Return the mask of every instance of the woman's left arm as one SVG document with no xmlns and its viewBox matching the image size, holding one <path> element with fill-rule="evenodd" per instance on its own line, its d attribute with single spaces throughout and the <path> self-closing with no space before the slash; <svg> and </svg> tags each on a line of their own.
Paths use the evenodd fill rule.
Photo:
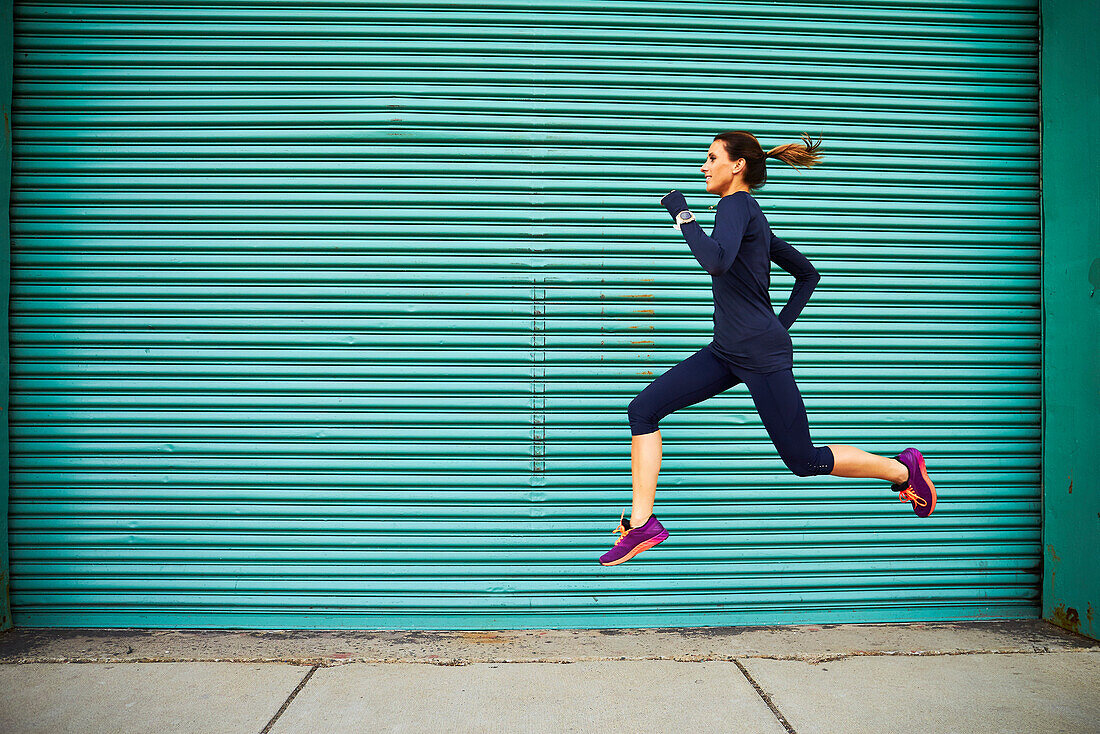
<svg viewBox="0 0 1100 734">
<path fill-rule="evenodd" d="M 710 275 L 719 276 L 729 270 L 737 256 L 748 221 L 748 214 L 746 206 L 740 197 L 722 198 L 718 204 L 712 236 L 707 235 L 696 220 L 681 225 L 680 229 L 690 249 L 697 260 Z M 662 198 L 661 202 L 674 218 L 679 213 L 688 209 L 686 200 L 681 192 L 674 190 Z"/>
<path fill-rule="evenodd" d="M 820 279 L 820 275 L 807 258 L 787 242 L 777 237 L 772 232 L 770 247 L 770 259 L 786 271 L 795 277 L 795 284 L 788 300 L 778 316 L 780 323 L 788 330 L 804 308 Z"/>
</svg>

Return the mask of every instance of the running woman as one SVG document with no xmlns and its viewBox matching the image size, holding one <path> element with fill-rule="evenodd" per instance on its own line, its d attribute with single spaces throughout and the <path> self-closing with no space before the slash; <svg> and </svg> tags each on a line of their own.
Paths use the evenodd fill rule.
<svg viewBox="0 0 1100 734">
<path fill-rule="evenodd" d="M 708 193 L 720 196 L 711 237 L 706 234 L 691 212 L 683 194 L 675 189 L 660 199 L 697 260 L 711 277 L 714 302 L 714 341 L 652 381 L 627 407 L 632 438 L 631 455 L 633 498 L 630 518 L 621 517 L 616 544 L 599 559 L 606 566 L 621 564 L 668 538 L 668 533 L 652 512 L 662 453 L 658 422 L 672 412 L 700 402 L 743 382 L 747 387 L 766 430 L 786 466 L 797 476 L 832 475 L 856 478 L 876 478 L 890 482 L 902 502 L 910 502 L 917 516 L 927 517 L 935 508 L 936 494 L 920 451 L 909 447 L 893 458 L 874 455 L 855 447 L 843 445 L 815 446 L 811 440 L 805 407 L 793 375 L 792 342 L 787 332 L 806 304 L 821 277 L 808 259 L 788 243 L 774 235 L 752 192 L 766 183 L 768 157 L 808 169 L 820 160 L 817 143 L 804 134 L 802 144 L 779 145 L 765 153 L 756 137 L 741 130 L 716 135 L 701 167 Z M 768 295 L 771 261 L 795 277 L 793 292 L 777 317 Z"/>
</svg>

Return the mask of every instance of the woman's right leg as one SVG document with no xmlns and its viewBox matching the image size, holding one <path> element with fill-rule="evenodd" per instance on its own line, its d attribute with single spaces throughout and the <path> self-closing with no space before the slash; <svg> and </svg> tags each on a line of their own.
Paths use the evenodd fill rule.
<svg viewBox="0 0 1100 734">
<path fill-rule="evenodd" d="M 639 527 L 646 522 L 652 513 L 661 460 L 662 444 L 657 422 L 672 412 L 707 399 L 741 382 L 707 346 L 671 368 L 647 386 L 627 407 L 632 436 L 631 455 L 633 498 L 630 522 L 631 527 Z"/>
<path fill-rule="evenodd" d="M 651 516 L 655 498 L 655 494 L 662 458 L 662 443 L 660 430 L 643 435 L 632 435 L 631 448 L 631 469 L 633 493 L 630 523 L 631 527 L 640 527 Z"/>
</svg>

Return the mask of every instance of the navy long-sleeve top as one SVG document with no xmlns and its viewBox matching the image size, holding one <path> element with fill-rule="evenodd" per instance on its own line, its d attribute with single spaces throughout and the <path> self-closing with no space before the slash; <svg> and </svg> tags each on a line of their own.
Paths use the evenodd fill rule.
<svg viewBox="0 0 1100 734">
<path fill-rule="evenodd" d="M 792 343 L 787 331 L 808 301 L 820 278 L 818 273 L 809 260 L 788 243 L 774 235 L 756 199 L 747 192 L 739 191 L 720 198 L 711 237 L 707 235 L 697 221 L 681 225 L 681 231 L 694 256 L 711 276 L 714 301 L 714 337 L 711 347 L 727 360 L 752 372 L 765 373 L 793 368 Z M 796 278 L 790 297 L 777 317 L 769 299 L 770 265 L 773 261 Z"/>
</svg>

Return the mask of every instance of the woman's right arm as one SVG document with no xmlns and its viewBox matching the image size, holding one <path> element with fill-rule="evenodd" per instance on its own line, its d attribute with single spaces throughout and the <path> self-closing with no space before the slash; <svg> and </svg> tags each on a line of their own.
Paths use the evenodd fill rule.
<svg viewBox="0 0 1100 734">
<path fill-rule="evenodd" d="M 708 236 L 696 220 L 681 225 L 680 230 L 692 253 L 708 274 L 717 277 L 729 270 L 738 254 L 748 221 L 748 213 L 744 201 L 739 197 L 725 197 L 719 200 L 712 235 Z M 679 191 L 674 190 L 662 198 L 662 203 L 673 217 L 681 211 L 688 209 L 685 199 Z"/>
</svg>

